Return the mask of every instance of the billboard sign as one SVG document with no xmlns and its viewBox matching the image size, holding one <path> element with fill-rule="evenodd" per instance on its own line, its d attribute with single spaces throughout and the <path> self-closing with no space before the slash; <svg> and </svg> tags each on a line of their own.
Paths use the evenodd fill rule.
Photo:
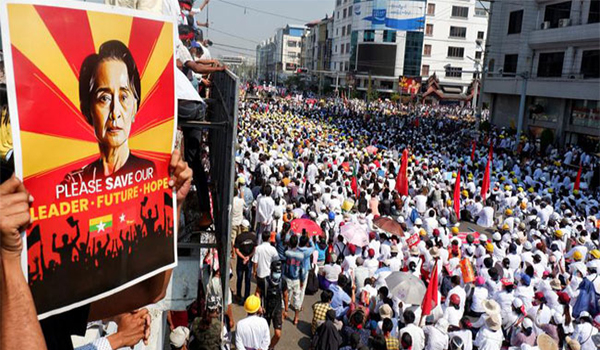
<svg viewBox="0 0 600 350">
<path fill-rule="evenodd" d="M 360 30 L 378 30 L 376 29 L 403 31 L 422 31 L 425 24 L 425 1 L 393 0 L 373 0 L 369 1 L 362 1 L 354 4 L 353 10 L 354 12 L 353 29 Z"/>
</svg>

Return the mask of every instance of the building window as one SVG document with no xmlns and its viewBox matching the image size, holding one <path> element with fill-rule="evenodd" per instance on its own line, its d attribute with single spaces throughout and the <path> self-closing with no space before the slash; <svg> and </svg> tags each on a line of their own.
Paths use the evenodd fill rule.
<svg viewBox="0 0 600 350">
<path fill-rule="evenodd" d="M 352 5 L 348 7 L 348 17 L 351 17 L 352 15 L 353 10 L 353 6 Z"/>
<path fill-rule="evenodd" d="M 287 47 L 297 47 L 297 42 L 295 41 L 288 41 L 287 45 L 289 46 Z"/>
<path fill-rule="evenodd" d="M 395 43 L 396 41 L 396 31 L 392 30 L 384 30 L 383 35 L 383 41 L 386 42 L 391 43 Z"/>
<path fill-rule="evenodd" d="M 462 76 L 462 68 L 460 67 L 449 67 L 445 72 L 445 77 L 452 78 L 461 78 Z"/>
<path fill-rule="evenodd" d="M 595 1 L 591 1 L 590 6 L 590 8 L 588 18 L 588 23 L 598 23 L 600 20 L 600 1 L 596 0 Z"/>
<path fill-rule="evenodd" d="M 374 42 L 375 36 L 375 31 L 373 30 L 365 30 L 364 33 L 363 41 L 366 42 Z"/>
<path fill-rule="evenodd" d="M 537 77 L 559 77 L 562 75 L 562 71 L 564 58 L 564 52 L 554 52 L 552 53 L 542 53 L 539 55 L 539 59 Z"/>
<path fill-rule="evenodd" d="M 338 47 L 336 44 L 334 48 L 335 51 L 333 52 L 337 53 L 338 49 Z"/>
<path fill-rule="evenodd" d="M 506 34 L 516 34 L 521 33 L 522 23 L 523 14 L 523 10 L 518 10 L 520 11 L 514 11 L 510 13 L 508 28 L 508 33 Z"/>
<path fill-rule="evenodd" d="M 550 28 L 555 28 L 559 27 L 562 19 L 566 19 L 570 18 L 571 1 L 564 2 L 545 6 L 544 22 L 549 22 Z"/>
<path fill-rule="evenodd" d="M 465 27 L 459 27 L 451 26 L 450 29 L 450 35 L 448 35 L 452 38 L 466 38 L 466 34 L 467 28 Z"/>
<path fill-rule="evenodd" d="M 337 11 L 336 16 L 337 18 L 335 19 L 339 19 L 340 11 Z"/>
<path fill-rule="evenodd" d="M 343 53 L 344 52 L 344 48 L 345 44 L 341 44 L 340 52 Z"/>
<path fill-rule="evenodd" d="M 346 18 L 347 16 L 347 9 L 343 9 L 343 18 Z"/>
<path fill-rule="evenodd" d="M 405 76 L 419 76 L 422 66 L 423 38 L 424 36 L 422 32 L 406 32 L 406 43 L 404 57 L 404 63 L 403 72 Z"/>
<path fill-rule="evenodd" d="M 341 6 L 341 0 L 337 0 L 336 2 L 336 6 Z"/>
<path fill-rule="evenodd" d="M 481 59 L 482 57 L 482 51 L 476 51 L 475 54 L 475 59 Z"/>
<path fill-rule="evenodd" d="M 583 51 L 582 56 L 581 72 L 584 78 L 600 78 L 600 50 L 589 50 L 587 51 Z"/>
<path fill-rule="evenodd" d="M 349 36 L 351 33 L 351 24 L 348 24 L 346 30 L 346 34 Z"/>
<path fill-rule="evenodd" d="M 339 36 L 339 28 L 336 28 L 336 36 Z"/>
<path fill-rule="evenodd" d="M 484 31 L 478 31 L 477 38 L 478 39 L 479 39 L 483 40 L 484 38 Z"/>
<path fill-rule="evenodd" d="M 350 43 L 348 43 L 347 42 L 346 47 L 345 53 L 349 53 L 350 51 Z"/>
<path fill-rule="evenodd" d="M 435 7 L 436 5 L 432 3 L 428 3 L 430 4 L 427 4 L 427 15 L 434 16 L 435 14 Z"/>
<path fill-rule="evenodd" d="M 429 72 L 430 66 L 428 65 L 422 65 L 421 75 L 424 76 L 429 76 Z"/>
<path fill-rule="evenodd" d="M 342 27 L 342 36 L 345 36 L 346 34 L 346 27 L 344 27 L 346 26 Z"/>
<path fill-rule="evenodd" d="M 469 7 L 452 6 L 452 17 L 467 18 L 468 18 Z"/>
<path fill-rule="evenodd" d="M 433 34 L 433 24 L 426 24 L 426 29 L 425 34 L 428 36 L 432 36 Z"/>
<path fill-rule="evenodd" d="M 504 59 L 504 63 L 503 70 L 504 73 L 512 73 L 509 75 L 513 76 L 517 73 L 518 54 L 507 54 Z"/>
<path fill-rule="evenodd" d="M 451 58 L 463 58 L 464 56 L 464 48 L 460 47 L 448 47 L 448 49 L 447 56 Z"/>
<path fill-rule="evenodd" d="M 429 44 L 425 44 L 424 47 L 423 55 L 428 57 L 431 56 L 431 50 L 432 46 Z"/>
<path fill-rule="evenodd" d="M 600 105 L 599 101 L 591 100 L 572 100 L 571 113 L 571 122 L 573 125 L 587 127 L 600 128 Z"/>
</svg>

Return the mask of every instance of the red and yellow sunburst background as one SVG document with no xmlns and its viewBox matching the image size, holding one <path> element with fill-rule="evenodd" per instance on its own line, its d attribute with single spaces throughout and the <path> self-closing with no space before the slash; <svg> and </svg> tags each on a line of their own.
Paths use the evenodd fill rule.
<svg viewBox="0 0 600 350">
<path fill-rule="evenodd" d="M 87 56 L 98 51 L 101 44 L 110 40 L 119 40 L 129 47 L 140 72 L 142 96 L 141 105 L 132 128 L 129 143 L 133 153 L 148 159 L 161 160 L 161 154 L 169 154 L 171 150 L 171 139 L 163 135 L 173 133 L 173 122 L 174 102 L 166 103 L 164 96 L 174 96 L 173 57 L 173 27 L 171 23 L 99 12 L 36 5 L 8 4 L 8 12 L 17 96 L 24 179 L 63 169 L 75 169 L 98 157 L 98 149 L 92 126 L 88 124 L 79 109 L 78 82 L 80 65 Z"/>
</svg>

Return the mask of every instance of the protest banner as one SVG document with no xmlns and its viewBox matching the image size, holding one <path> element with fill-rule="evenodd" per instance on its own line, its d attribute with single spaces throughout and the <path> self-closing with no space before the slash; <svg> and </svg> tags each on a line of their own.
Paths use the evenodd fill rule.
<svg viewBox="0 0 600 350">
<path fill-rule="evenodd" d="M 174 143 L 175 123 L 174 41 L 176 29 L 170 19 L 137 11 L 82 2 L 1 0 L 2 38 L 12 130 L 15 146 L 15 171 L 34 198 L 30 211 L 33 224 L 28 228 L 26 242 L 27 276 L 40 318 L 66 311 L 109 295 L 174 266 L 176 262 L 176 213 L 172 190 L 168 187 L 169 173 L 168 166 Z"/>
</svg>

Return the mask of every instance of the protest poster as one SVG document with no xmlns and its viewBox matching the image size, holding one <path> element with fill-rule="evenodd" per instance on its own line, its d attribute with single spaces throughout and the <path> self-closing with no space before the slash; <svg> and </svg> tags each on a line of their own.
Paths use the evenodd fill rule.
<svg viewBox="0 0 600 350">
<path fill-rule="evenodd" d="M 409 248 L 411 248 L 418 245 L 420 242 L 420 238 L 418 233 L 413 233 L 407 240 L 407 244 Z"/>
<path fill-rule="evenodd" d="M 0 0 L 2 37 L 12 129 L 15 146 L 15 171 L 34 198 L 30 212 L 33 222 L 26 232 L 27 277 L 40 318 L 66 311 L 117 292 L 176 265 L 176 214 L 173 193 L 168 186 L 169 173 L 168 166 L 174 143 L 175 123 L 174 41 L 176 28 L 169 18 L 149 15 L 138 11 L 82 2 Z"/>
</svg>

